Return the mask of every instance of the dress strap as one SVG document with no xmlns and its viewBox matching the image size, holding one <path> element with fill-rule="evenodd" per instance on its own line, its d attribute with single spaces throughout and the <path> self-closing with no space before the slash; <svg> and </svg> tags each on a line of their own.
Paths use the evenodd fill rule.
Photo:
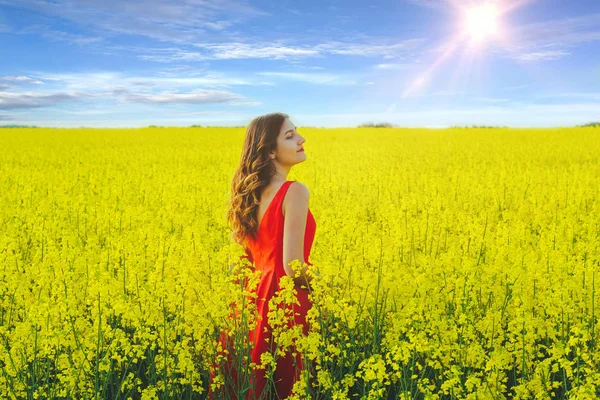
<svg viewBox="0 0 600 400">
<path fill-rule="evenodd" d="M 277 194 L 279 197 L 277 200 L 282 203 L 289 188 L 292 183 L 297 181 L 286 181 L 282 186 Z"/>
</svg>

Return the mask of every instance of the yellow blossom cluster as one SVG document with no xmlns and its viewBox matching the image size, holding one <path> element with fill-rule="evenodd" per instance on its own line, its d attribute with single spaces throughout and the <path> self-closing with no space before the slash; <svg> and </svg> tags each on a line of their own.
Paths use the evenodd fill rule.
<svg viewBox="0 0 600 400">
<path fill-rule="evenodd" d="M 273 352 L 264 354 L 259 365 L 250 362 L 250 333 L 257 324 L 255 291 L 262 274 L 241 257 L 244 249 L 231 242 L 225 216 L 231 178 L 239 160 L 244 128 L 44 129 L 2 129 L 0 137 L 0 398 L 207 398 L 209 391 L 218 399 L 246 396 L 257 370 L 272 375 L 277 359 L 288 352 L 301 354 L 304 368 L 291 398 L 348 399 L 501 399 L 600 398 L 599 295 L 595 285 L 600 278 L 600 129 L 591 127 L 544 129 L 305 129 L 307 160 L 293 169 L 288 179 L 302 181 L 311 189 L 311 210 L 318 226 L 311 251 L 309 333 L 292 323 L 297 288 L 290 277 L 281 277 L 280 290 L 269 302 L 268 321 L 273 330 Z"/>
</svg>

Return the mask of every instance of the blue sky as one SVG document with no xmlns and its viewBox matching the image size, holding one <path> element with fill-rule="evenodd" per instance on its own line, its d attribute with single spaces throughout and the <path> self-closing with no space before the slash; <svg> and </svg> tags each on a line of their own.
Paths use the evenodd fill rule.
<svg viewBox="0 0 600 400">
<path fill-rule="evenodd" d="M 353 126 L 368 122 L 386 122 L 409 127 L 437 127 L 478 124 L 523 127 L 569 126 L 600 120 L 600 0 L 499 0 L 498 34 L 484 38 L 476 46 L 465 35 L 465 10 L 486 1 L 432 0 L 363 1 L 345 0 L 296 1 L 158 0 L 87 0 L 0 0 L 0 124 L 28 124 L 63 127 L 114 127 L 214 125 L 231 126 L 246 125 L 254 116 L 275 111 L 287 112 L 297 126 Z"/>
</svg>

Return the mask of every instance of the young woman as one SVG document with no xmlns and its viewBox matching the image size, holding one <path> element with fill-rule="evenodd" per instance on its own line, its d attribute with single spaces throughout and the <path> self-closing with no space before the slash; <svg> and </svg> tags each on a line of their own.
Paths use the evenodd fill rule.
<svg viewBox="0 0 600 400">
<path fill-rule="evenodd" d="M 305 161 L 307 157 L 303 147 L 305 140 L 298 132 L 288 115 L 281 113 L 272 113 L 257 117 L 248 125 L 239 166 L 233 177 L 228 218 L 232 231 L 232 239 L 246 248 L 246 257 L 261 274 L 256 293 L 257 322 L 249 337 L 252 346 L 251 362 L 261 365 L 261 355 L 271 349 L 272 334 L 268 321 L 268 302 L 279 288 L 279 280 L 286 275 L 294 279 L 299 305 L 294 306 L 294 323 L 302 325 L 303 334 L 309 333 L 305 315 L 311 305 L 308 297 L 311 278 L 307 273 L 307 268 L 312 264 L 308 261 L 316 229 L 315 219 L 309 209 L 309 192 L 306 186 L 299 182 L 286 179 L 292 166 Z M 278 358 L 274 374 L 275 388 L 264 388 L 268 383 L 264 370 L 255 370 L 246 399 L 275 398 L 285 398 L 291 394 L 294 383 L 299 379 L 302 367 L 301 356 L 292 357 L 291 352 L 287 352 L 287 356 Z M 289 264 L 295 259 L 303 263 L 302 272 L 296 273 Z M 220 341 L 226 341 L 226 335 L 222 335 Z M 228 398 L 234 394 L 229 390 Z"/>
</svg>

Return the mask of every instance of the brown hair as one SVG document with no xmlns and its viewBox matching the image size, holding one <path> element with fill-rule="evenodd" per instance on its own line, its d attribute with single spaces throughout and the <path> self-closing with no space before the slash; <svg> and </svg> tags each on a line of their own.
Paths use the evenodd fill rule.
<svg viewBox="0 0 600 400">
<path fill-rule="evenodd" d="M 232 231 L 231 238 L 239 244 L 246 246 L 247 237 L 255 238 L 259 228 L 258 219 L 258 207 L 260 199 L 261 189 L 267 186 L 275 172 L 275 168 L 269 156 L 270 151 L 274 150 L 277 145 L 277 138 L 284 120 L 290 116 L 286 114 L 277 112 L 259 116 L 253 119 L 248 125 L 244 141 L 239 165 L 233 176 L 228 210 L 227 214 L 228 224 Z"/>
</svg>

